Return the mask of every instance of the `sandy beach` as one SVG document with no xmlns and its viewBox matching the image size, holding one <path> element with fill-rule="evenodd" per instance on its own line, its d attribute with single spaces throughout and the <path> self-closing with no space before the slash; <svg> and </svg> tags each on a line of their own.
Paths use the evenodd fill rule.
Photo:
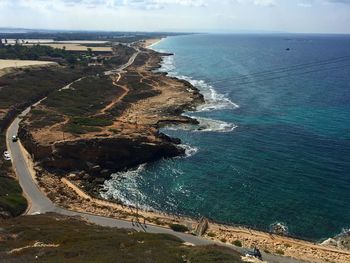
<svg viewBox="0 0 350 263">
<path fill-rule="evenodd" d="M 144 47 L 149 48 L 150 48 L 154 45 L 155 45 L 164 39 L 165 38 L 156 38 L 152 39 L 149 39 L 145 40 Z"/>
</svg>

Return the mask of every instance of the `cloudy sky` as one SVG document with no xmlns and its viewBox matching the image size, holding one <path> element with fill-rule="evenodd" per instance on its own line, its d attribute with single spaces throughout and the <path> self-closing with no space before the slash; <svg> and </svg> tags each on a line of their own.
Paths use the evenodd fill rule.
<svg viewBox="0 0 350 263">
<path fill-rule="evenodd" d="M 350 33 L 350 0 L 0 0 L 0 27 L 16 27 L 49 29 L 88 30 L 137 31 L 160 31 L 213 32 L 262 31 L 317 33 Z"/>
</svg>

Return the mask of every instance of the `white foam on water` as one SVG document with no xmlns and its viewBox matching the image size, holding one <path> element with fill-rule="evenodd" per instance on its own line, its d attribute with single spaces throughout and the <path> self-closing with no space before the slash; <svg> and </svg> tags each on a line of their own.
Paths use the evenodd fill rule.
<svg viewBox="0 0 350 263">
<path fill-rule="evenodd" d="M 203 111 L 201 112 L 207 111 L 229 109 L 234 109 L 239 108 L 239 105 L 234 103 L 228 98 L 224 95 L 217 92 L 213 86 L 207 83 L 203 80 L 197 80 L 187 76 L 181 75 L 175 71 L 176 67 L 175 68 L 174 57 L 172 56 L 167 56 L 163 58 L 161 68 L 157 70 L 160 72 L 167 72 L 169 76 L 170 76 L 185 80 L 192 84 L 194 87 L 198 88 L 203 95 L 206 103 L 197 107 L 196 111 Z"/>
<path fill-rule="evenodd" d="M 341 233 L 338 234 L 334 237 L 336 238 L 350 236 L 350 228 L 343 228 L 341 232 Z"/>
<path fill-rule="evenodd" d="M 143 164 L 134 169 L 113 174 L 112 175 L 110 180 L 106 180 L 100 193 L 101 197 L 105 199 L 112 199 L 121 201 L 125 205 L 139 208 L 145 210 L 151 210 L 156 211 L 153 207 L 144 205 L 145 201 L 147 197 L 138 190 L 138 180 L 140 175 L 145 169 L 146 164 Z M 203 95 L 206 103 L 200 106 L 195 110 L 200 111 L 207 111 L 227 109 L 235 109 L 240 107 L 222 94 L 217 93 L 213 86 L 210 85 L 203 80 L 196 80 L 186 76 L 181 75 L 176 72 L 176 68 L 173 56 L 165 56 L 162 60 L 161 68 L 157 69 L 158 72 L 166 72 L 170 77 L 174 77 L 185 80 L 191 83 L 194 87 L 198 88 Z M 190 130 L 196 132 L 228 132 L 232 131 L 237 127 L 234 124 L 222 121 L 193 116 L 188 116 L 195 118 L 199 121 L 199 125 L 184 125 L 168 126 L 167 129 L 181 129 Z M 179 146 L 185 149 L 185 158 L 191 157 L 197 153 L 200 149 L 189 145 L 183 144 Z M 156 50 L 152 44 L 151 49 L 160 52 L 166 52 L 157 48 Z M 173 171 L 173 174 L 182 173 L 177 171 Z M 172 206 L 177 203 L 175 199 L 173 204 L 168 204 Z M 179 190 L 185 192 L 180 186 Z M 138 200 L 136 205 L 135 200 Z M 123 191 L 121 188 L 123 185 Z"/>
<path fill-rule="evenodd" d="M 199 123 L 198 128 L 194 131 L 207 132 L 230 132 L 234 130 L 237 126 L 235 124 L 226 122 L 224 121 L 215 120 L 207 118 L 200 117 L 196 117 L 197 121 L 199 121 Z"/>
<path fill-rule="evenodd" d="M 102 198 L 107 199 L 112 199 L 120 201 L 125 205 L 139 208 L 147 211 L 154 210 L 152 207 L 144 205 L 146 196 L 139 191 L 137 185 L 137 180 L 141 172 L 145 170 L 146 164 L 142 164 L 135 169 L 131 169 L 123 172 L 119 172 L 111 175 L 111 179 L 105 181 L 100 194 Z M 121 190 L 121 181 L 123 181 L 123 187 L 127 187 L 128 191 L 127 193 Z M 131 199 L 128 195 L 128 192 L 131 196 Z M 137 203 L 133 200 L 138 200 Z"/>
<path fill-rule="evenodd" d="M 189 146 L 191 145 L 182 144 L 178 146 L 182 148 L 186 151 L 185 152 L 186 158 L 190 157 L 194 155 L 198 152 L 199 149 L 197 147 Z"/>
<path fill-rule="evenodd" d="M 289 234 L 289 230 L 287 224 L 286 224 L 282 222 L 276 222 L 270 225 L 270 231 L 277 234 L 282 234 L 284 235 Z"/>
<path fill-rule="evenodd" d="M 211 119 L 209 118 L 200 117 L 183 114 L 185 116 L 192 117 L 190 118 L 194 118 L 200 123 L 198 124 L 188 124 L 170 125 L 165 129 L 172 130 L 184 130 L 196 132 L 231 132 L 237 127 L 235 124 L 223 121 Z"/>
</svg>

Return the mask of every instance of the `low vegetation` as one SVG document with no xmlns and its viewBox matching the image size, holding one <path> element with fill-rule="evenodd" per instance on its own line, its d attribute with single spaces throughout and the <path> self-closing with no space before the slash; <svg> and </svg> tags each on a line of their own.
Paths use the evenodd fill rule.
<svg viewBox="0 0 350 263">
<path fill-rule="evenodd" d="M 124 230 L 113 228 L 102 227 L 86 223 L 77 219 L 69 218 L 52 214 L 47 215 L 30 216 L 17 218 L 10 221 L 0 221 L 0 259 L 5 262 L 72 262 L 76 263 L 83 262 L 184 262 L 200 263 L 213 262 L 226 262 L 235 263 L 242 262 L 238 253 L 234 251 L 216 246 L 196 247 L 190 247 L 184 246 L 181 240 L 171 235 L 159 234 L 150 234 L 142 232 L 136 232 L 132 230 Z M 36 247 L 32 246 L 36 243 Z"/>
<path fill-rule="evenodd" d="M 5 217 L 10 216 L 17 216 L 21 214 L 26 210 L 27 204 L 26 200 L 22 195 L 22 190 L 16 181 L 12 178 L 0 177 L 0 214 L 3 213 L 5 214 L 1 215 Z M 10 215 L 6 214 L 9 211 Z"/>
<path fill-rule="evenodd" d="M 65 120 L 63 116 L 55 112 L 49 111 L 45 111 L 38 109 L 32 109 L 31 111 L 31 115 L 29 119 L 31 122 L 31 127 L 39 129 L 39 128 L 43 128 L 54 124 L 62 122 Z"/>
<path fill-rule="evenodd" d="M 2 158 L 2 154 L 6 149 L 5 138 L 5 134 L 1 132 L 0 137 L 0 150 L 1 154 L 0 165 L 0 218 L 5 217 L 13 216 L 17 216 L 24 212 L 27 206 L 26 199 L 22 195 L 22 190 L 15 179 L 14 179 L 9 176 L 11 172 L 11 162 L 6 161 Z"/>
<path fill-rule="evenodd" d="M 284 251 L 282 249 L 278 249 L 274 252 L 279 255 L 284 255 Z"/>
<path fill-rule="evenodd" d="M 236 240 L 232 242 L 232 244 L 238 247 L 242 247 L 242 242 L 240 240 Z"/>
<path fill-rule="evenodd" d="M 11 74 L 8 74 L 0 78 L 0 86 L 2 86 L 0 93 L 1 97 L 0 104 L 0 109 L 5 109 L 25 103 L 31 103 L 44 97 L 51 92 L 60 88 L 77 79 L 83 75 L 90 73 L 82 68 L 73 70 L 61 67 L 46 67 L 48 68 L 28 69 L 17 71 Z"/>
<path fill-rule="evenodd" d="M 9 175 L 13 175 L 11 162 L 5 161 L 2 157 L 2 153 L 6 150 L 5 133 L 6 128 L 16 116 L 28 106 L 56 90 L 81 77 L 82 75 L 91 73 L 90 69 L 79 68 L 71 69 L 60 67 L 49 67 L 47 68 L 40 68 L 19 70 L 1 77 L 0 82 L 1 89 L 0 90 L 0 109 L 6 113 L 0 117 L 0 151 L 1 155 L 0 162 L 0 213 L 2 217 L 20 215 L 26 208 L 27 204 L 25 199 L 22 195 L 22 191 L 17 181 Z M 53 112 L 42 112 L 37 110 L 33 110 L 34 119 L 32 125 L 38 128 L 47 126 L 59 121 L 64 120 L 62 116 Z"/>
<path fill-rule="evenodd" d="M 56 59 L 62 59 L 62 62 L 73 64 L 77 63 L 79 60 L 81 61 L 83 57 L 78 53 L 69 52 L 64 49 L 60 49 L 42 45 L 26 46 L 18 44 L 13 45 L 0 46 L 0 59 L 9 59 L 32 60 L 38 60 L 42 59 L 42 60 L 51 58 Z"/>
<path fill-rule="evenodd" d="M 212 232 L 210 232 L 206 235 L 208 235 L 208 237 L 214 237 L 212 238 L 216 237 L 216 234 Z"/>
<path fill-rule="evenodd" d="M 60 91 L 56 91 L 50 94 L 43 104 L 50 108 L 55 110 L 65 115 L 76 118 L 81 117 L 87 117 L 96 113 L 103 108 L 115 98 L 122 94 L 124 90 L 113 85 L 112 80 L 108 76 L 100 75 L 90 76 L 72 84 L 70 88 Z"/>
</svg>

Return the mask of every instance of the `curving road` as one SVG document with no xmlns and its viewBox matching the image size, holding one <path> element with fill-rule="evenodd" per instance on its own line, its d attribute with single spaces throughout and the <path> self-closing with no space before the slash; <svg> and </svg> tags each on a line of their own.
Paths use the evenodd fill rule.
<svg viewBox="0 0 350 263">
<path fill-rule="evenodd" d="M 215 244 L 228 247 L 244 254 L 244 249 L 219 242 L 213 241 L 187 234 L 172 231 L 171 229 L 151 225 L 143 226 L 137 226 L 128 221 L 89 214 L 76 212 L 64 209 L 57 206 L 50 200 L 47 197 L 38 187 L 35 180 L 32 176 L 29 165 L 22 149 L 20 141 L 16 142 L 12 142 L 12 136 L 18 133 L 19 124 L 22 118 L 30 111 L 30 106 L 18 116 L 10 125 L 6 132 L 6 144 L 12 158 L 12 163 L 20 184 L 22 188 L 29 205 L 25 214 L 29 215 L 52 212 L 69 216 L 77 216 L 85 218 L 91 222 L 102 226 L 132 229 L 139 231 L 143 231 L 151 233 L 159 233 L 170 234 L 178 237 L 184 241 L 196 245 L 204 245 Z M 269 262 L 296 263 L 303 262 L 292 259 L 263 253 L 263 259 Z M 124 69 L 133 63 L 138 53 L 135 53 L 126 64 L 117 69 L 114 73 Z M 41 103 L 40 101 L 35 104 Z"/>
</svg>

